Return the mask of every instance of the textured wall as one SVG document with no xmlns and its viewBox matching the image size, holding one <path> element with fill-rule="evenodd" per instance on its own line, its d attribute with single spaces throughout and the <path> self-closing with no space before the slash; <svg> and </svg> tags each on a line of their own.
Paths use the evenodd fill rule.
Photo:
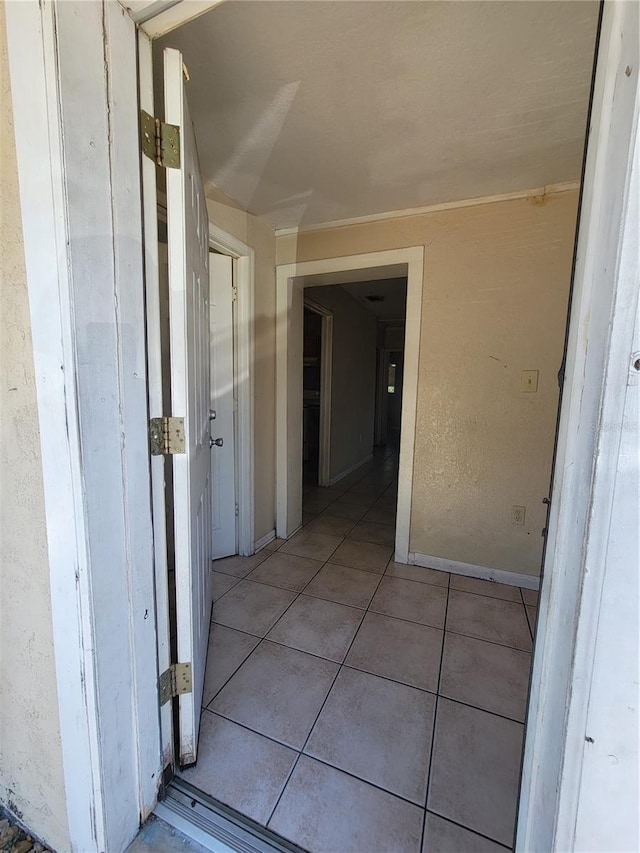
<svg viewBox="0 0 640 853">
<path fill-rule="evenodd" d="M 371 454 L 373 446 L 375 403 L 376 355 L 377 322 L 375 316 L 364 308 L 356 299 L 339 286 L 305 288 L 304 295 L 331 311 L 333 316 L 330 471 L 331 479 L 347 471 Z"/>
<path fill-rule="evenodd" d="M 254 298 L 255 316 L 254 431 L 254 463 L 255 509 L 254 540 L 258 539 L 274 529 L 275 521 L 275 300 L 275 238 L 273 230 L 266 223 L 243 211 L 233 202 L 210 185 L 206 191 L 210 221 L 248 245 L 255 251 L 255 293 Z"/>
<path fill-rule="evenodd" d="M 28 300 L 24 259 L 7 61 L 4 10 L 0 5 L 0 165 L 0 267 L 2 274 L 0 293 L 0 356 L 1 360 L 0 467 L 0 802 L 17 815 L 26 825 L 60 852 L 69 850 L 54 660 L 47 547 L 38 420 Z"/>
<path fill-rule="evenodd" d="M 279 265 L 419 245 L 425 246 L 425 262 L 410 550 L 422 554 L 528 574 L 539 574 L 545 513 L 542 500 L 548 493 L 558 398 L 556 375 L 561 362 L 578 194 L 574 191 L 552 196 L 457 208 L 435 213 L 280 237 L 277 241 Z M 530 395 L 521 391 L 522 370 L 539 370 L 539 393 Z M 526 506 L 525 526 L 511 523 L 511 506 Z"/>
</svg>

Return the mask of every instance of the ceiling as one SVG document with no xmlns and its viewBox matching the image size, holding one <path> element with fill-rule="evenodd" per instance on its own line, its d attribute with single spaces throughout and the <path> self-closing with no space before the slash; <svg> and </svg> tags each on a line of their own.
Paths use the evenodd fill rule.
<svg viewBox="0 0 640 853">
<path fill-rule="evenodd" d="M 188 95 L 197 136 L 203 177 L 253 213 L 265 217 L 274 228 L 287 228 L 532 188 L 579 179 L 598 11 L 595 0 L 473 0 L 469 2 L 324 0 L 229 0 L 156 42 L 156 50 L 168 45 L 181 49 L 189 72 Z"/>
<path fill-rule="evenodd" d="M 397 278 L 345 284 L 341 287 L 359 302 L 381 322 L 404 321 L 406 316 L 406 300 L 407 278 Z M 380 297 L 382 301 L 371 301 L 368 297 Z"/>
</svg>

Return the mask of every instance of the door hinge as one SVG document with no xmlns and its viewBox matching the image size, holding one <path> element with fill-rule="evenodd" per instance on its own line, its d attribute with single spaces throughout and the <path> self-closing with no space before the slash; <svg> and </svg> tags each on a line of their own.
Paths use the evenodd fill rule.
<svg viewBox="0 0 640 853">
<path fill-rule="evenodd" d="M 160 675 L 159 682 L 160 705 L 163 705 L 171 699 L 182 694 L 192 693 L 191 663 L 182 663 L 172 664 Z"/>
<path fill-rule="evenodd" d="M 236 302 L 237 301 L 238 293 L 237 287 L 236 285 L 232 285 L 232 301 Z"/>
<path fill-rule="evenodd" d="M 180 168 L 180 127 L 163 122 L 149 114 L 142 109 L 140 115 L 141 137 L 141 144 L 143 153 L 159 165 L 168 168 Z"/>
<path fill-rule="evenodd" d="M 151 455 L 169 455 L 185 453 L 184 418 L 170 417 L 150 418 L 150 443 Z"/>
</svg>

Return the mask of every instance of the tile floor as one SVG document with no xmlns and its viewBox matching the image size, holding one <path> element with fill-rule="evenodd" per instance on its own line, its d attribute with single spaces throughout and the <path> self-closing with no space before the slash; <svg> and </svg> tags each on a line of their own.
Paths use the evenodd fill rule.
<svg viewBox="0 0 640 853">
<path fill-rule="evenodd" d="M 197 766 L 182 772 L 184 778 L 213 797 L 313 853 L 439 853 L 443 851 L 491 853 L 511 848 L 537 594 L 526 590 L 395 563 L 392 558 L 397 487 L 395 454 L 379 457 L 331 489 L 304 487 L 304 528 L 286 542 L 276 541 L 252 558 L 234 557 L 215 562 L 215 589 Z"/>
</svg>

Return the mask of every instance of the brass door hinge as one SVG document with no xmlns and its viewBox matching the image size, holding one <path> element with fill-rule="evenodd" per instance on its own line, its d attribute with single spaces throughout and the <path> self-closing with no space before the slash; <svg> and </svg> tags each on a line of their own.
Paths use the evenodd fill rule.
<svg viewBox="0 0 640 853">
<path fill-rule="evenodd" d="M 180 168 L 180 127 L 163 122 L 141 109 L 140 118 L 142 151 L 148 157 L 161 166 L 169 168 Z"/>
<path fill-rule="evenodd" d="M 185 453 L 184 418 L 170 417 L 150 418 L 150 443 L 151 455 L 169 455 Z"/>
<path fill-rule="evenodd" d="M 178 663 L 172 665 L 160 675 L 159 682 L 160 705 L 162 706 L 172 698 L 192 691 L 191 663 Z"/>
</svg>

